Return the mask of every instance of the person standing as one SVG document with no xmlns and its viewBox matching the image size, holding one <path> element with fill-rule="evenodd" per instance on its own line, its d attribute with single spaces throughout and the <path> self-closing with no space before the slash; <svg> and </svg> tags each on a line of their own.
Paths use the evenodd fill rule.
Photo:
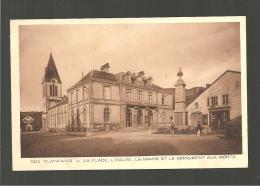
<svg viewBox="0 0 260 186">
<path fill-rule="evenodd" d="M 197 135 L 203 136 L 202 135 L 202 125 L 201 127 L 200 122 L 198 122 L 197 129 Z"/>
<path fill-rule="evenodd" d="M 174 131 L 175 127 L 173 121 L 172 122 L 172 123 L 170 127 L 171 136 L 175 135 L 174 134 Z"/>
</svg>

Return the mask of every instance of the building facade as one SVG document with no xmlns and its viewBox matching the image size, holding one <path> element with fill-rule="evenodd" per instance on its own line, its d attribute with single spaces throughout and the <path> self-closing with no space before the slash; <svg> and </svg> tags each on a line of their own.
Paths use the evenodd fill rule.
<svg viewBox="0 0 260 186">
<path fill-rule="evenodd" d="M 173 111 L 173 94 L 154 84 L 151 77 L 145 77 L 143 71 L 136 74 L 130 72 L 114 74 L 109 73 L 109 64 L 107 63 L 101 67 L 101 71 L 93 70 L 90 72 L 77 83 L 67 90 L 69 99 L 68 104 L 68 109 L 70 112 L 71 127 L 82 128 L 80 127 L 88 128 L 92 128 L 95 126 L 100 126 L 124 128 L 129 127 L 150 127 L 155 124 L 157 125 L 170 124 Z"/>
<path fill-rule="evenodd" d="M 241 73 L 236 71 L 229 71 L 229 70 L 225 72 L 211 84 L 207 87 L 205 91 L 188 105 L 187 104 L 186 110 L 188 114 L 188 125 L 195 127 L 199 123 L 205 126 L 212 128 L 216 128 L 223 127 L 225 124 L 227 122 L 241 116 L 241 89 L 240 85 L 241 77 Z"/>
<path fill-rule="evenodd" d="M 75 84 L 66 90 L 66 96 L 62 96 L 62 83 L 53 59 L 51 54 L 47 65 L 42 83 L 43 93 L 43 111 L 42 118 L 43 128 L 48 129 L 63 129 L 67 128 L 76 131 L 85 131 L 89 129 L 99 129 L 108 130 L 117 128 L 140 127 L 144 128 L 153 127 L 168 127 L 173 120 L 177 128 L 196 127 L 198 123 L 211 127 L 223 126 L 226 121 L 236 117 L 241 116 L 241 101 L 240 78 L 240 72 L 231 71 L 227 71 L 213 82 L 205 87 L 197 87 L 186 89 L 186 84 L 182 78 L 183 74 L 181 70 L 177 73 L 178 78 L 175 84 L 175 88 L 163 88 L 153 83 L 153 77 L 146 77 L 144 71 L 133 73 L 129 71 L 115 74 L 109 72 L 110 65 L 107 63 L 98 70 L 92 70 L 83 77 Z"/>
<path fill-rule="evenodd" d="M 49 60 L 42 83 L 43 93 L 43 127 L 47 129 L 54 128 L 60 129 L 67 128 L 71 128 L 79 131 L 94 128 L 103 128 L 107 129 L 116 128 L 139 127 L 147 127 L 169 125 L 172 120 L 174 101 L 174 92 L 163 88 L 153 83 L 152 77 L 146 77 L 143 71 L 137 73 L 123 72 L 116 74 L 109 73 L 110 67 L 108 63 L 104 65 L 98 70 L 92 70 L 78 82 L 67 90 L 67 96 L 61 96 L 62 83 L 53 59 L 51 54 Z"/>
</svg>

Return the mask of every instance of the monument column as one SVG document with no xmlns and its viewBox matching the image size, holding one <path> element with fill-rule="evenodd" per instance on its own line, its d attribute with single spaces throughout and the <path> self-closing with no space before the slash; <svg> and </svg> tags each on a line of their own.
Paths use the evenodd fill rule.
<svg viewBox="0 0 260 186">
<path fill-rule="evenodd" d="M 177 75 L 178 77 L 178 79 L 175 85 L 175 103 L 174 118 L 174 122 L 176 126 L 176 127 L 181 128 L 185 125 L 186 121 L 185 114 L 186 102 L 185 87 L 185 83 L 182 78 L 183 74 L 182 69 L 181 71 L 181 67 Z"/>
</svg>

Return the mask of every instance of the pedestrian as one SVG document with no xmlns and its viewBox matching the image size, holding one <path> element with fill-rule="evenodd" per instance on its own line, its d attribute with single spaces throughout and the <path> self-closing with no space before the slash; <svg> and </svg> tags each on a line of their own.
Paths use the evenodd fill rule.
<svg viewBox="0 0 260 186">
<path fill-rule="evenodd" d="M 172 122 L 172 123 L 170 127 L 171 136 L 175 135 L 174 134 L 174 131 L 175 127 L 173 121 Z"/>
<path fill-rule="evenodd" d="M 202 135 L 202 125 L 201 127 L 200 122 L 198 122 L 197 127 L 197 135 L 203 136 Z"/>
</svg>

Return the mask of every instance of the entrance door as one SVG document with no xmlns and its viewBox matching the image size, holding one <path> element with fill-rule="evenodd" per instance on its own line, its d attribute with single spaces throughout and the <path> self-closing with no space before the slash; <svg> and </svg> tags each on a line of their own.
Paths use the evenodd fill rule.
<svg viewBox="0 0 260 186">
<path fill-rule="evenodd" d="M 137 123 L 139 127 L 142 123 L 142 121 L 143 115 L 142 110 L 138 110 L 137 115 Z"/>
<path fill-rule="evenodd" d="M 151 110 L 149 110 L 148 113 L 148 126 L 151 126 L 153 117 L 153 114 Z"/>
<path fill-rule="evenodd" d="M 132 127 L 132 113 L 130 109 L 127 109 L 126 114 L 126 127 Z"/>
</svg>

